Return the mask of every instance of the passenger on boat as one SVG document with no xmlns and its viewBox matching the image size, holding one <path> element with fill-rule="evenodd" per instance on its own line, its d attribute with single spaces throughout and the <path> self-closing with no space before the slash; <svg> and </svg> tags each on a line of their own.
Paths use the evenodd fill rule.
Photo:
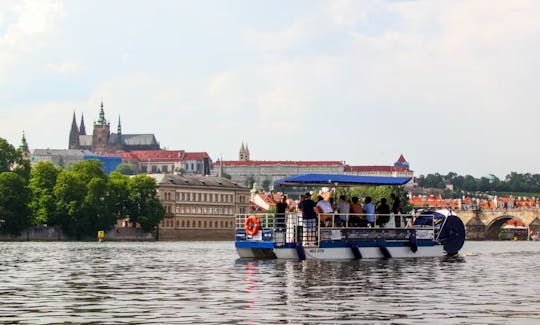
<svg viewBox="0 0 540 325">
<path fill-rule="evenodd" d="M 349 211 L 351 215 L 349 217 L 349 226 L 354 227 L 359 227 L 361 222 L 360 215 L 363 211 L 362 205 L 359 202 L 359 198 L 355 196 L 351 198 L 352 203 L 350 205 L 350 209 Z"/>
<path fill-rule="evenodd" d="M 363 211 L 365 214 L 365 219 L 366 225 L 370 227 L 374 227 L 375 223 L 375 206 L 372 202 L 372 198 L 370 196 L 366 196 L 368 197 L 365 197 Z"/>
<path fill-rule="evenodd" d="M 333 209 L 329 201 L 325 200 L 324 199 L 320 194 L 317 199 L 318 199 L 316 206 L 317 210 L 320 214 L 319 215 L 321 226 L 332 226 L 332 217 Z"/>
<path fill-rule="evenodd" d="M 311 195 L 308 191 L 301 199 L 300 203 L 298 204 L 298 208 L 302 211 L 303 227 L 303 242 L 307 244 L 313 244 L 317 240 L 316 236 L 317 230 L 317 216 L 315 211 L 316 203 L 311 199 Z"/>
<path fill-rule="evenodd" d="M 345 225 L 349 214 L 351 205 L 346 199 L 345 195 L 340 195 L 338 202 L 337 210 L 339 214 L 336 218 L 335 222 L 341 227 Z"/>
<path fill-rule="evenodd" d="M 401 217 L 400 215 L 402 211 L 402 205 L 401 201 L 397 195 L 393 193 L 391 193 L 391 198 L 393 202 L 392 205 L 391 212 L 395 214 L 395 223 L 396 227 L 400 227 L 401 225 Z"/>
<path fill-rule="evenodd" d="M 376 215 L 377 213 L 376 224 L 380 227 L 386 227 L 384 226 L 388 223 L 390 216 L 390 207 L 387 203 L 386 204 L 387 200 L 386 198 L 381 198 L 379 205 L 376 208 Z"/>
<path fill-rule="evenodd" d="M 285 228 L 285 223 L 286 225 L 285 219 L 285 215 L 286 213 L 289 209 L 287 201 L 287 196 L 283 195 L 280 202 L 276 203 L 276 207 L 275 224 L 276 228 Z"/>
</svg>

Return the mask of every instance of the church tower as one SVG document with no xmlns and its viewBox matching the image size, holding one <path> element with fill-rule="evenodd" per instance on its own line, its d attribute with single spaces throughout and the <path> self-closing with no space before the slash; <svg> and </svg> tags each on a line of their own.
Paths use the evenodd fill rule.
<svg viewBox="0 0 540 325">
<path fill-rule="evenodd" d="M 93 135 L 92 146 L 92 151 L 95 152 L 101 152 L 99 153 L 107 152 L 110 134 L 110 125 L 105 118 L 105 115 L 103 106 L 103 102 L 101 102 L 99 117 L 98 121 L 94 123 Z"/>
<path fill-rule="evenodd" d="M 24 159 L 29 160 L 30 158 L 30 152 L 29 147 L 27 141 L 25 137 L 24 130 L 23 132 L 21 142 L 19 146 L 19 150 L 20 150 L 22 154 Z"/>
<path fill-rule="evenodd" d="M 70 131 L 68 149 L 80 149 L 79 134 L 79 129 L 77 125 L 75 114 L 75 112 L 73 112 L 73 118 L 71 127 Z"/>
<path fill-rule="evenodd" d="M 244 145 L 243 141 L 239 152 L 239 160 L 242 161 L 248 161 L 250 160 L 250 156 L 249 151 L 247 144 L 247 142 L 245 146 Z"/>
</svg>

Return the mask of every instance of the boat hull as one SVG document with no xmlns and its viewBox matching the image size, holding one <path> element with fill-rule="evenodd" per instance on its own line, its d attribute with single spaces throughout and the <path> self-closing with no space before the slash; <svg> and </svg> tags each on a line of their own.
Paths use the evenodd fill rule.
<svg viewBox="0 0 540 325">
<path fill-rule="evenodd" d="M 358 247 L 359 255 L 354 252 L 352 248 L 348 247 L 331 247 L 327 248 L 313 247 L 303 247 L 305 259 L 324 260 L 345 260 L 364 259 L 387 258 L 408 258 L 431 257 L 437 257 L 446 255 L 442 245 L 436 245 L 434 246 L 418 247 L 418 251 L 414 252 L 408 247 L 403 246 L 401 247 Z M 274 248 L 274 253 L 278 259 L 299 259 L 298 248 Z"/>
</svg>

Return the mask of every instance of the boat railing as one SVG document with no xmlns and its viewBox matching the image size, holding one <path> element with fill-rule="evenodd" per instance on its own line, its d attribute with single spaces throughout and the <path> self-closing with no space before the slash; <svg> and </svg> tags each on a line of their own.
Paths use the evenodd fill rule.
<svg viewBox="0 0 540 325">
<path fill-rule="evenodd" d="M 255 217 L 258 223 L 259 229 L 271 230 L 273 234 L 273 239 L 277 245 L 285 245 L 289 243 L 296 243 L 301 242 L 308 246 L 317 246 L 321 237 L 321 231 L 344 230 L 347 232 L 356 229 L 364 231 L 384 229 L 415 229 L 430 233 L 429 238 L 437 238 L 438 229 L 434 223 L 427 225 L 414 225 L 414 220 L 423 214 L 408 213 L 396 214 L 375 214 L 370 218 L 371 215 L 363 213 L 319 213 L 316 220 L 303 220 L 301 212 L 289 212 L 285 214 L 263 213 L 242 214 L 236 215 L 235 222 L 237 229 L 245 229 L 246 225 L 246 220 L 251 217 Z M 368 223 L 368 219 L 375 220 Z"/>
</svg>

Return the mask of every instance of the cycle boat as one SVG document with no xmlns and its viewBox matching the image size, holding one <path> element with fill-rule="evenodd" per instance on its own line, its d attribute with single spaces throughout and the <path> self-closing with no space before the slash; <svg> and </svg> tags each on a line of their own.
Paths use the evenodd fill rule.
<svg viewBox="0 0 540 325">
<path fill-rule="evenodd" d="M 329 214 L 319 215 L 316 230 L 307 231 L 301 213 L 288 213 L 283 216 L 265 213 L 235 215 L 235 246 L 240 258 L 250 258 L 307 259 L 326 259 L 346 260 L 372 258 L 403 258 L 432 257 L 457 254 L 464 244 L 465 236 L 465 228 L 463 223 L 452 211 L 444 209 L 433 211 L 418 211 L 410 214 L 390 215 L 390 220 L 397 218 L 402 226 L 388 224 L 384 227 L 375 227 L 359 226 L 351 220 L 364 217 L 360 214 Z M 399 186 L 409 182 L 408 178 L 338 175 L 322 174 L 303 174 L 277 180 L 274 185 L 283 186 L 349 186 L 370 185 L 375 186 L 390 185 Z M 389 215 L 375 215 L 375 218 L 380 218 Z"/>
</svg>

